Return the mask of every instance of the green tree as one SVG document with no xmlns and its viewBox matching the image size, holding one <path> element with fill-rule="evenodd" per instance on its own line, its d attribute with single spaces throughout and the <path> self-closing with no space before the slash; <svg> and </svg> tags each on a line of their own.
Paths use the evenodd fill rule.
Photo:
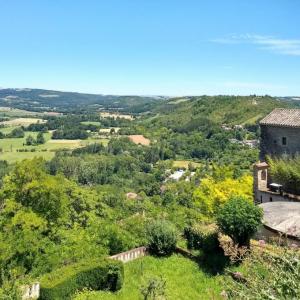
<svg viewBox="0 0 300 300">
<path fill-rule="evenodd" d="M 26 145 L 28 146 L 32 146 L 36 144 L 36 141 L 32 135 L 29 135 L 26 139 Z"/>
<path fill-rule="evenodd" d="M 228 200 L 220 209 L 217 215 L 217 224 L 222 232 L 230 237 L 233 241 L 233 242 L 239 246 L 250 246 L 250 239 L 261 225 L 263 213 L 261 208 L 248 201 L 244 198 L 240 196 L 241 197 L 233 197 Z"/>
<path fill-rule="evenodd" d="M 23 138 L 25 135 L 24 130 L 20 127 L 13 129 L 9 135 L 7 136 L 10 138 Z"/>
<path fill-rule="evenodd" d="M 148 248 L 150 252 L 156 255 L 160 256 L 164 256 L 169 255 L 175 250 L 177 241 L 177 233 L 175 228 L 172 223 L 165 221 L 161 220 L 157 220 L 149 224 L 147 229 L 148 243 Z"/>
<path fill-rule="evenodd" d="M 17 163 L 14 169 L 4 180 L 3 188 L 0 195 L 0 203 L 9 199 L 13 199 L 25 207 L 32 209 L 36 213 L 42 216 L 49 221 L 55 221 L 64 215 L 67 201 L 67 198 L 64 192 L 65 184 L 64 186 L 65 180 L 59 176 L 53 176 L 46 174 L 43 159 L 34 159 L 32 160 L 25 160 L 19 163 Z"/>
<path fill-rule="evenodd" d="M 36 143 L 39 144 L 44 144 L 45 143 L 45 139 L 43 134 L 44 133 L 40 132 L 37 134 Z"/>
</svg>

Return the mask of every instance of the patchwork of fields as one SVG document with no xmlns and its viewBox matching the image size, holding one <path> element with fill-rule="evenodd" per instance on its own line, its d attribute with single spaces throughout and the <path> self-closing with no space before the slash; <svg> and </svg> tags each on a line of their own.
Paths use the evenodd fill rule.
<svg viewBox="0 0 300 300">
<path fill-rule="evenodd" d="M 44 134 L 45 143 L 40 145 L 30 146 L 25 145 L 26 138 L 30 135 L 36 138 L 38 132 L 25 132 L 25 138 L 8 138 L 0 139 L 0 149 L 3 149 L 0 153 L 0 160 L 5 160 L 11 163 L 25 159 L 30 159 L 36 157 L 42 157 L 47 160 L 49 160 L 54 157 L 56 151 L 62 149 L 73 149 L 85 146 L 92 143 L 102 143 L 107 146 L 108 139 L 95 139 L 91 138 L 84 140 L 68 140 L 64 139 L 56 140 L 52 140 L 50 132 Z M 0 128 L 0 131 L 5 134 L 9 134 L 13 130 L 19 126 L 9 126 L 11 127 Z M 27 152 L 23 151 L 27 149 Z"/>
</svg>

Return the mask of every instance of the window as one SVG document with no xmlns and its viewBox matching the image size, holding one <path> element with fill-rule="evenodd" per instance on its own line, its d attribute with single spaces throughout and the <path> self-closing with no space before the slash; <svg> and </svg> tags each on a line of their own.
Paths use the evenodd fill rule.
<svg viewBox="0 0 300 300">
<path fill-rule="evenodd" d="M 282 145 L 286 145 L 287 143 L 287 138 L 286 137 L 282 137 Z"/>
<path fill-rule="evenodd" d="M 261 173 L 261 180 L 264 181 L 266 180 L 267 174 L 266 170 L 262 170 Z"/>
</svg>

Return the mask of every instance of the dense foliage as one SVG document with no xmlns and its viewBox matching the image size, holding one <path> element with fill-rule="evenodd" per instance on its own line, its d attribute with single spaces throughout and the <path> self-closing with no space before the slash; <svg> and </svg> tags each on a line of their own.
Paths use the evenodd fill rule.
<svg viewBox="0 0 300 300">
<path fill-rule="evenodd" d="M 300 287 L 299 283 L 300 277 L 300 258 L 299 251 L 287 249 L 286 248 L 280 249 L 279 247 L 268 249 L 262 246 L 261 249 L 257 249 L 250 254 L 244 261 L 241 275 L 242 275 L 243 280 L 237 281 L 227 280 L 227 295 L 229 299 L 236 299 L 240 300 L 245 299 L 253 300 L 260 299 L 264 300 L 279 299 L 299 299 L 300 295 Z"/>
<path fill-rule="evenodd" d="M 109 260 L 99 260 L 95 261 L 85 261 L 58 269 L 51 273 L 44 275 L 41 279 L 40 299 L 45 300 L 50 300 L 71 299 L 74 293 L 83 289 L 99 290 L 103 289 L 112 291 L 116 291 L 120 289 L 122 285 L 124 273 L 123 266 L 121 262 Z"/>
<path fill-rule="evenodd" d="M 175 249 L 177 241 L 177 235 L 176 230 L 173 225 L 165 221 L 158 220 L 148 225 L 147 231 L 148 243 L 148 248 L 151 253 L 160 256 L 164 256 L 172 254 Z"/>
<path fill-rule="evenodd" d="M 219 247 L 218 234 L 218 230 L 215 224 L 195 224 L 192 226 L 186 227 L 184 231 L 185 238 L 187 239 L 187 245 L 189 249 L 202 249 L 206 252 L 212 252 L 217 251 Z"/>
<path fill-rule="evenodd" d="M 221 207 L 218 213 L 216 218 L 217 224 L 222 232 L 227 235 L 231 237 L 234 242 L 235 243 L 240 246 L 250 246 L 250 239 L 256 232 L 262 221 L 262 217 L 263 213 L 261 208 L 248 201 L 242 197 L 232 197 Z"/>
<path fill-rule="evenodd" d="M 37 106 L 47 103 L 50 110 L 57 110 L 48 103 L 61 103 L 56 106 L 67 114 L 61 115 L 42 114 L 43 122 L 12 130 L 14 137 L 23 135 L 25 151 L 36 151 L 36 156 L 42 153 L 38 145 L 45 143 L 42 147 L 50 153 L 48 162 L 41 159 L 25 160 L 9 166 L 6 162 L 0 161 L 0 269 L 0 293 L 13 295 L 18 284 L 52 274 L 65 274 L 63 281 L 73 292 L 77 283 L 67 276 L 72 267 L 87 261 L 102 262 L 105 257 L 147 244 L 151 253 L 161 256 L 172 254 L 177 242 L 182 246 L 184 229 L 190 247 L 212 254 L 218 251 L 217 231 L 215 225 L 216 219 L 221 230 L 231 236 L 236 243 L 246 244 L 260 222 L 261 212 L 252 206 L 252 186 L 251 165 L 258 159 L 258 148 L 247 145 L 245 141 L 258 139 L 259 133 L 257 121 L 274 107 L 283 106 L 275 98 L 250 96 L 246 97 L 189 97 L 177 99 L 154 100 L 147 104 L 141 97 L 116 97 L 110 98 L 112 109 L 116 106 L 135 113 L 149 109 L 148 113 L 137 115 L 131 120 L 114 117 L 101 117 L 100 112 L 108 106 L 108 96 L 97 98 L 87 95 L 91 101 L 84 106 L 79 104 L 85 97 L 80 100 L 77 95 L 68 95 L 57 92 L 50 102 L 46 97 L 39 97 Z M 89 139 L 80 143 L 77 149 L 57 149 L 53 146 L 61 143 L 50 139 Z M 151 141 L 150 145 L 137 145 L 127 135 L 143 135 Z M 29 97 L 28 104 L 15 102 L 19 108 L 31 108 L 30 98 L 42 92 L 31 90 L 23 93 Z M 178 169 L 182 176 L 179 180 L 172 177 Z M 75 96 L 64 104 L 62 100 L 66 96 Z M 0 138 L 7 138 L 9 134 L 7 129 Z M 78 287 L 89 286 L 89 281 Z M 76 279 L 82 273 L 76 271 Z M 48 91 L 53 97 L 56 92 Z M 10 90 L 14 95 L 20 92 Z M 9 92 L 1 90 L 1 94 Z"/>
<path fill-rule="evenodd" d="M 277 183 L 282 184 L 284 191 L 289 192 L 295 194 L 300 194 L 300 157 L 298 156 L 294 158 L 287 158 L 289 157 L 283 158 L 267 158 L 270 166 L 270 174 L 273 181 Z"/>
</svg>

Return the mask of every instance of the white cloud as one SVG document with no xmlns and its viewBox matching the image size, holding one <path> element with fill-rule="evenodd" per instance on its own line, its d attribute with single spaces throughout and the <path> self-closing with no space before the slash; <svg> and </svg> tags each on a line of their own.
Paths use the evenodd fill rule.
<svg viewBox="0 0 300 300">
<path fill-rule="evenodd" d="M 267 50 L 279 54 L 296 56 L 300 56 L 300 39 L 286 39 L 278 38 L 271 36 L 267 36 L 252 34 L 244 34 L 242 35 L 231 35 L 225 38 L 212 39 L 212 42 L 224 44 L 251 44 L 259 46 L 260 49 Z"/>
</svg>

